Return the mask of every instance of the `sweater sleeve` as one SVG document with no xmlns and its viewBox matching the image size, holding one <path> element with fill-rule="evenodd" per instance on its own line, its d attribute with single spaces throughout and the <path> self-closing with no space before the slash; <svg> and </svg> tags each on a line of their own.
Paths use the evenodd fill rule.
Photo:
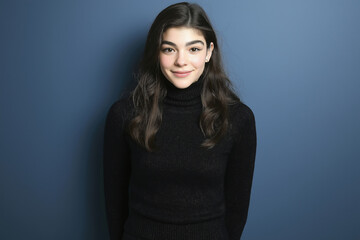
<svg viewBox="0 0 360 240">
<path fill-rule="evenodd" d="M 107 115 L 105 127 L 104 138 L 103 160 L 104 166 L 104 186 L 106 209 L 107 218 L 110 237 L 110 240 L 120 240 L 122 237 L 124 224 L 128 216 L 128 193 L 131 163 L 130 158 L 130 152 L 128 144 L 126 140 L 124 129 L 125 119 L 124 120 L 125 106 L 124 102 L 116 102 L 111 107 Z"/>
<path fill-rule="evenodd" d="M 236 132 L 234 136 L 234 144 L 230 153 L 226 172 L 225 185 L 225 194 L 226 212 L 225 216 L 227 231 L 228 229 L 229 240 L 239 240 L 241 236 L 247 219 L 250 197 L 253 175 L 257 142 L 256 137 L 255 119 L 252 111 L 246 105 L 242 105 L 243 107 L 235 115 Z"/>
</svg>

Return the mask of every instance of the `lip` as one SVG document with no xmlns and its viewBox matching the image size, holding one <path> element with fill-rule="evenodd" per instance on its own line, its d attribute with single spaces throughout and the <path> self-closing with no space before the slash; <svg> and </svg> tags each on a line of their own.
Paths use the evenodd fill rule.
<svg viewBox="0 0 360 240">
<path fill-rule="evenodd" d="M 193 71 L 172 71 L 172 72 L 176 77 L 183 78 L 188 76 Z"/>
</svg>

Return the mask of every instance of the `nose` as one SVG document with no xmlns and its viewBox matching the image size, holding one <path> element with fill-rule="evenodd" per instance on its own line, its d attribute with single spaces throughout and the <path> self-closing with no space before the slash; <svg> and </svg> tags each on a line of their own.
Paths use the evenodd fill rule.
<svg viewBox="0 0 360 240">
<path fill-rule="evenodd" d="M 186 55 L 183 51 L 179 51 L 177 55 L 177 57 L 175 61 L 175 65 L 180 67 L 188 65 L 187 64 Z"/>
</svg>

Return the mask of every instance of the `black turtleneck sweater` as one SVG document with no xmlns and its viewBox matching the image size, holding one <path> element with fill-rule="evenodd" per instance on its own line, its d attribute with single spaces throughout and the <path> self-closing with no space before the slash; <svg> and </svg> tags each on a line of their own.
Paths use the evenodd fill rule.
<svg viewBox="0 0 360 240">
<path fill-rule="evenodd" d="M 105 131 L 104 152 L 104 170 L 106 207 L 111 240 L 138 240 L 142 239 L 167 240 L 239 240 L 241 236 L 247 217 L 253 175 L 256 147 L 256 133 L 254 116 L 250 108 L 242 103 L 230 106 L 230 127 L 225 137 L 211 149 L 206 149 L 200 146 L 205 139 L 199 126 L 199 118 L 202 108 L 200 94 L 203 82 L 199 81 L 184 89 L 178 89 L 170 83 L 167 84 L 167 95 L 163 102 L 163 117 L 161 126 L 156 135 L 156 141 L 157 150 L 153 152 L 148 152 L 132 140 L 126 130 L 133 108 L 131 101 L 127 99 L 118 101 L 112 105 L 107 116 Z"/>
</svg>

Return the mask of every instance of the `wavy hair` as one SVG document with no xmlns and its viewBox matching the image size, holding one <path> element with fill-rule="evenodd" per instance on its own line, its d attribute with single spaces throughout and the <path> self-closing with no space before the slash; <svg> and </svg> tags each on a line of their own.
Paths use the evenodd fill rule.
<svg viewBox="0 0 360 240">
<path fill-rule="evenodd" d="M 134 140 L 149 151 L 155 150 L 155 136 L 161 125 L 162 119 L 162 103 L 167 93 L 166 85 L 164 81 L 167 81 L 160 70 L 159 55 L 161 46 L 162 36 L 167 29 L 175 27 L 187 27 L 199 30 L 203 35 L 209 48 L 212 41 L 214 47 L 210 61 L 206 64 L 201 77 L 204 79 L 203 86 L 201 93 L 201 98 L 203 109 L 199 119 L 199 125 L 205 137 L 202 146 L 209 149 L 215 146 L 226 133 L 229 126 L 229 106 L 240 101 L 232 89 L 231 83 L 224 71 L 216 35 L 210 22 L 204 10 L 198 5 L 185 2 L 174 4 L 161 11 L 155 19 L 148 33 L 145 47 L 143 57 L 140 63 L 138 75 L 138 83 L 132 94 L 132 98 L 135 109 L 134 115 L 129 124 L 129 133 Z"/>
</svg>

